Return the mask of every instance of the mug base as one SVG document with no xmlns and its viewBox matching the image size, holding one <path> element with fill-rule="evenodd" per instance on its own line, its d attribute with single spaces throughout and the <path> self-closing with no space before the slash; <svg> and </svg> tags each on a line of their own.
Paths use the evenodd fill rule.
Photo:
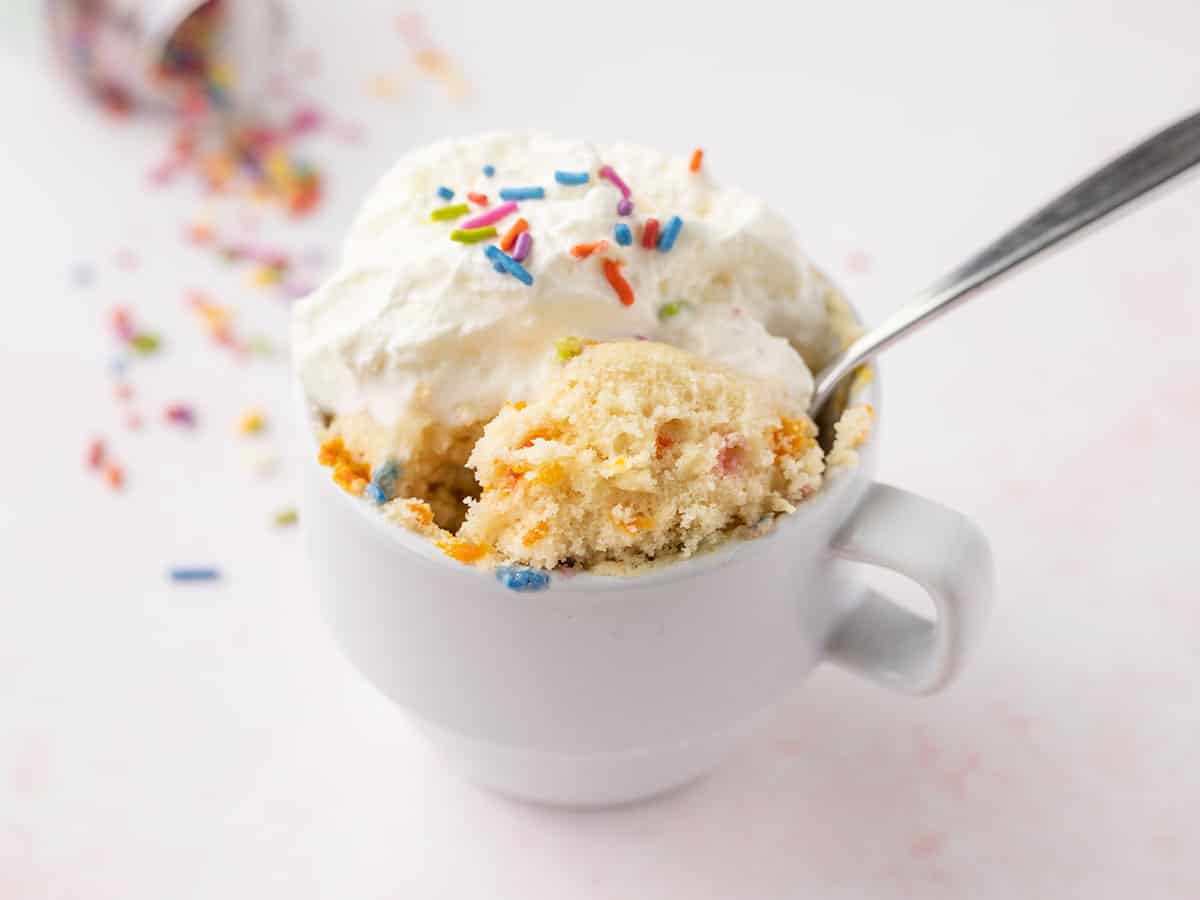
<svg viewBox="0 0 1200 900">
<path fill-rule="evenodd" d="M 576 808 L 603 808 L 637 803 L 682 788 L 698 780 L 720 765 L 749 727 L 680 745 L 632 753 L 573 756 L 492 745 L 451 732 L 427 722 L 415 723 L 457 773 L 470 782 L 515 800 L 549 806 Z"/>
</svg>

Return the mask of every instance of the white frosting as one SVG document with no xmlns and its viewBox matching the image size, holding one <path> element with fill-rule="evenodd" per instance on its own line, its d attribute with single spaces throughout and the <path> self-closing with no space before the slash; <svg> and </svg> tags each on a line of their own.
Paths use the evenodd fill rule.
<svg viewBox="0 0 1200 900">
<path fill-rule="evenodd" d="M 600 146 L 524 134 L 493 134 L 435 144 L 403 157 L 369 195 L 346 241 L 338 270 L 318 291 L 295 305 L 292 348 L 297 372 L 312 401 L 340 415 L 366 410 L 385 427 L 412 416 L 454 424 L 492 418 L 505 401 L 530 398 L 557 361 L 554 342 L 567 334 L 601 340 L 636 336 L 666 341 L 749 374 L 782 380 L 800 408 L 808 406 L 812 377 L 796 347 L 815 355 L 829 350 L 824 281 L 802 254 L 787 223 L 755 197 L 717 187 L 706 172 L 690 173 L 687 159 L 629 145 Z M 495 271 L 481 244 L 465 245 L 448 239 L 456 223 L 430 221 L 430 211 L 446 204 L 436 192 L 443 184 L 456 192 L 452 203 L 467 202 L 467 192 L 485 193 L 495 207 L 502 187 L 543 186 L 546 199 L 521 201 L 519 211 L 496 224 L 501 235 L 519 216 L 528 220 L 534 245 L 525 266 L 535 279 L 531 287 Z M 673 250 L 665 253 L 640 246 L 641 222 L 653 215 L 663 226 L 675 214 L 685 222 Z M 636 295 L 632 306 L 623 306 L 604 276 L 601 256 L 622 261 L 621 271 Z M 618 217 L 619 190 L 596 174 L 603 164 L 611 165 L 630 187 L 635 206 L 632 216 Z M 591 180 L 581 187 L 557 184 L 554 171 L 587 171 Z M 581 261 L 570 254 L 572 246 L 604 239 L 609 247 Z M 631 226 L 634 244 L 621 248 L 613 237 L 618 221 Z M 687 305 L 676 315 L 660 321 L 659 307 L 682 299 Z M 497 170 L 491 179 L 481 171 L 488 163 Z M 470 218 L 483 211 L 471 203 Z"/>
</svg>

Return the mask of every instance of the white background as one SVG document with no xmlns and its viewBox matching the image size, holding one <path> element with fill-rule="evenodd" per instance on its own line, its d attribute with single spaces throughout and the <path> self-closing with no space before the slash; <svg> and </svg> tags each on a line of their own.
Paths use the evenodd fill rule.
<svg viewBox="0 0 1200 900">
<path fill-rule="evenodd" d="M 271 514 L 294 501 L 290 460 L 273 479 L 254 475 L 232 423 L 252 403 L 271 412 L 272 431 L 258 443 L 287 453 L 285 359 L 237 363 L 208 343 L 182 299 L 194 287 L 237 309 L 242 330 L 286 339 L 286 304 L 179 237 L 203 202 L 190 184 L 149 193 L 144 175 L 165 141 L 158 123 L 110 124 L 63 87 L 18 15 L 6 14 L 0 73 L 0 230 L 2 253 L 0 503 L 0 898 L 523 898 L 1198 897 L 1200 564 L 1195 510 L 1200 494 L 1200 185 L 1192 182 L 993 292 L 886 355 L 883 478 L 966 511 L 992 536 L 1000 576 L 996 612 L 978 657 L 948 694 L 917 702 L 821 669 L 719 773 L 685 792 L 635 808 L 585 815 L 516 805 L 459 783 L 392 708 L 337 656 L 315 617 L 296 532 L 271 527 Z M 425 9 L 430 28 L 473 85 L 471 101 L 456 105 L 412 67 L 388 3 L 311 3 L 298 9 L 297 46 L 319 46 L 322 73 L 306 85 L 327 108 L 368 128 L 361 148 L 318 137 L 311 150 L 330 175 L 327 207 L 300 227 L 267 219 L 263 234 L 296 249 L 334 246 L 358 199 L 396 154 L 436 136 L 507 125 L 706 152 L 706 167 L 767 197 L 793 220 L 805 244 L 874 319 L 1077 176 L 1200 102 L 1200 7 L 1179 0 L 944 3 L 438 3 Z M 167 340 L 163 353 L 130 369 L 144 431 L 126 432 L 107 366 L 115 350 L 105 317 L 120 302 Z M 128 489 L 115 496 L 81 463 L 87 440 L 100 433 L 128 468 Z M 179 562 L 214 563 L 224 575 L 218 586 L 175 587 L 164 571 Z M 165 403 L 194 403 L 201 421 L 193 435 L 160 424 Z M 405 93 L 393 103 L 368 96 L 363 84 L 379 71 L 399 73 Z M 94 284 L 76 288 L 69 267 L 93 265 Z M 121 247 L 137 252 L 135 272 L 113 264 Z"/>
</svg>

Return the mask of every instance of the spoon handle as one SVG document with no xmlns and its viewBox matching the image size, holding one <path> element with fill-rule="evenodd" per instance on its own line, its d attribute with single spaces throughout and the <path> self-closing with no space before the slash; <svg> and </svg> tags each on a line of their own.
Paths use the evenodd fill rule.
<svg viewBox="0 0 1200 900">
<path fill-rule="evenodd" d="M 976 290 L 1200 162 L 1200 113 L 1196 113 L 1162 130 L 1121 155 L 1056 198 L 964 262 L 837 355 L 817 374 L 811 409 L 815 414 L 829 397 L 843 377 L 906 334 L 946 313 Z"/>
</svg>

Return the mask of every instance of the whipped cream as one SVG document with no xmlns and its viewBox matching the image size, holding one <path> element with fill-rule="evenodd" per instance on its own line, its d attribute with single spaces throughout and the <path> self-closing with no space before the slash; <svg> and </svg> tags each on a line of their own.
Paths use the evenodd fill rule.
<svg viewBox="0 0 1200 900">
<path fill-rule="evenodd" d="M 808 406 L 813 379 L 802 355 L 819 360 L 833 350 L 826 307 L 827 283 L 802 254 L 788 224 L 755 197 L 717 186 L 706 171 L 690 172 L 687 159 L 631 145 L 598 145 L 531 134 L 499 133 L 437 143 L 403 157 L 369 195 L 348 235 L 336 274 L 293 310 L 293 362 L 311 401 L 339 415 L 365 411 L 386 428 L 405 418 L 459 425 L 491 419 L 505 402 L 529 398 L 557 365 L 555 341 L 569 335 L 600 340 L 640 337 L 667 342 L 749 375 L 779 380 L 800 411 Z M 486 194 L 493 208 L 503 187 L 543 187 L 546 199 L 520 200 L 519 211 L 496 224 L 501 236 L 520 216 L 528 220 L 533 249 L 523 264 L 534 278 L 532 286 L 494 269 L 481 244 L 463 244 L 449 239 L 456 222 L 431 221 L 430 212 L 448 203 L 437 194 L 442 185 L 454 191 L 453 203 L 468 203 L 467 192 Z M 641 247 L 641 224 L 650 216 L 664 225 L 677 214 L 684 226 L 670 252 Z M 602 258 L 616 259 L 635 296 L 633 305 L 623 306 L 603 273 Z M 633 214 L 617 215 L 621 192 L 597 173 L 607 163 L 630 186 Z M 583 260 L 571 255 L 572 247 L 601 240 L 609 246 Z M 587 184 L 557 184 L 554 171 L 588 172 Z M 618 246 L 613 226 L 623 222 L 632 228 L 633 244 Z M 486 211 L 473 203 L 460 222 Z M 660 315 L 665 304 L 680 304 L 674 315 Z"/>
</svg>

